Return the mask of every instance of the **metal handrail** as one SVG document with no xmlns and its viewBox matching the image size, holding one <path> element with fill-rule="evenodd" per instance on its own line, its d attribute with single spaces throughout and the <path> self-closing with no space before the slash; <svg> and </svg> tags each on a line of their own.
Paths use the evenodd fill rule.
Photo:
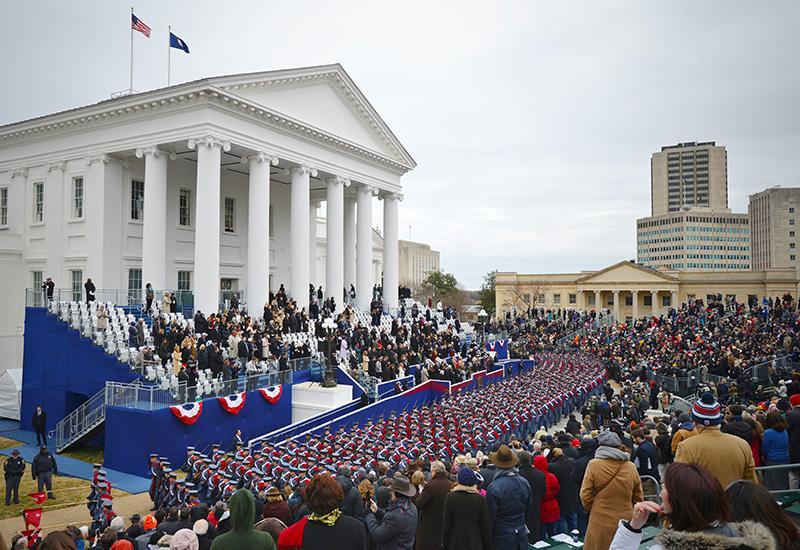
<svg viewBox="0 0 800 550">
<path fill-rule="evenodd" d="M 105 420 L 105 389 L 99 391 L 57 423 L 54 429 L 49 432 L 49 436 L 56 439 L 56 449 L 59 453 L 85 435 Z"/>
</svg>

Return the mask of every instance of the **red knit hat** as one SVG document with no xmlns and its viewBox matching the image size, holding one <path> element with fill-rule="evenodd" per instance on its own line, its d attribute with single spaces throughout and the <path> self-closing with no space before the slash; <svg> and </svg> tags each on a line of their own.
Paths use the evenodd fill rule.
<svg viewBox="0 0 800 550">
<path fill-rule="evenodd" d="M 789 397 L 790 404 L 793 406 L 800 406 L 800 394 L 794 394 Z"/>
</svg>

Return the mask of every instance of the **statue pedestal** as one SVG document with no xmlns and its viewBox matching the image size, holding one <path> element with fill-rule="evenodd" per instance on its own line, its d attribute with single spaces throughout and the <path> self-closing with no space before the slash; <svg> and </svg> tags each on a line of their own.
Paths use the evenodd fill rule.
<svg viewBox="0 0 800 550">
<path fill-rule="evenodd" d="M 316 415 L 344 405 L 351 402 L 353 388 L 348 385 L 341 385 L 331 388 L 325 388 L 316 382 L 306 382 L 293 385 L 292 390 L 292 423 L 300 422 Z"/>
</svg>

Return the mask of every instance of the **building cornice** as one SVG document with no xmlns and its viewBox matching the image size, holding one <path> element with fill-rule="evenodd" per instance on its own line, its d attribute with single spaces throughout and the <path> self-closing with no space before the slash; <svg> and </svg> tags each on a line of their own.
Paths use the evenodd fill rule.
<svg viewBox="0 0 800 550">
<path fill-rule="evenodd" d="M 249 74 L 250 81 L 237 83 L 226 77 L 206 80 L 104 101 L 94 105 L 74 109 L 0 127 L 0 148 L 11 145 L 83 130 L 156 112 L 195 105 L 210 104 L 246 115 L 250 119 L 287 133 L 390 169 L 402 173 L 412 170 L 416 164 L 338 64 L 332 69 L 312 74 L 298 74 L 277 79 L 270 73 L 263 73 L 263 79 Z M 329 81 L 378 135 L 397 158 L 392 158 L 282 113 L 236 95 L 237 90 L 252 86 L 289 86 L 315 79 Z"/>
</svg>

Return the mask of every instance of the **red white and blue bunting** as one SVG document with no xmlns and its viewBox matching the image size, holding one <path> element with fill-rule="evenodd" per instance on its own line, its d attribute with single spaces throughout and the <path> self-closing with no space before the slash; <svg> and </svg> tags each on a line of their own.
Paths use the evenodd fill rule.
<svg viewBox="0 0 800 550">
<path fill-rule="evenodd" d="M 231 414 L 238 414 L 245 404 L 246 391 L 234 394 L 217 398 L 222 408 Z"/>
<path fill-rule="evenodd" d="M 176 406 L 171 406 L 170 410 L 180 421 L 186 425 L 192 425 L 200 418 L 202 411 L 202 402 L 196 402 L 194 403 L 188 403 Z"/>
<path fill-rule="evenodd" d="M 280 399 L 282 395 L 282 385 L 278 385 L 264 389 L 259 389 L 259 392 L 264 398 L 268 403 L 273 404 L 277 403 Z"/>
</svg>

